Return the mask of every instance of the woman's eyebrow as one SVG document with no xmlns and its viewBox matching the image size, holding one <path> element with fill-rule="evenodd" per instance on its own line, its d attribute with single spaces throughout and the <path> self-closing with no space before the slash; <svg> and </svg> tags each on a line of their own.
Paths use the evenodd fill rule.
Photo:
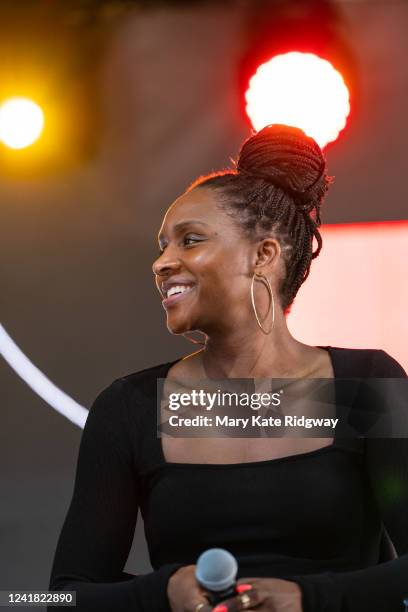
<svg viewBox="0 0 408 612">
<path fill-rule="evenodd" d="M 181 229 L 191 224 L 198 224 L 206 226 L 210 225 L 209 224 L 205 222 L 195 219 L 191 219 L 189 220 L 185 220 L 178 223 L 174 226 L 174 231 L 176 232 Z M 158 241 L 160 242 L 164 237 L 162 233 L 158 235 Z"/>
</svg>

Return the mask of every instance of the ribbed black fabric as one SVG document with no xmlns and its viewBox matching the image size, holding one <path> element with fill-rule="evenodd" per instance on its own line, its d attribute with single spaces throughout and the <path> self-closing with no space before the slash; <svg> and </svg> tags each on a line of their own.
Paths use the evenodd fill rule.
<svg viewBox="0 0 408 612">
<path fill-rule="evenodd" d="M 72 590 L 77 592 L 77 610 L 81 612 L 92 610 L 170 612 L 166 591 L 169 577 L 181 564 L 164 564 L 156 571 L 146 575 L 132 576 L 123 572 L 133 539 L 139 505 L 141 501 L 138 476 L 135 469 L 126 429 L 122 420 L 122 394 L 118 392 L 121 382 L 115 382 L 97 397 L 90 410 L 81 439 L 73 496 L 58 542 L 49 586 L 49 590 Z M 54 605 L 46 609 L 55 609 Z"/>
<path fill-rule="evenodd" d="M 402 598 L 408 595 L 408 442 L 404 439 L 335 440 L 332 446 L 280 459 L 234 464 L 191 464 L 166 462 L 156 430 L 156 380 L 165 377 L 174 361 L 119 378 L 100 393 L 91 407 L 81 440 L 73 496 L 57 545 L 50 581 L 50 590 L 76 590 L 78 611 L 103 610 L 138 612 L 169 612 L 166 592 L 169 576 L 181 566 L 193 563 L 204 549 L 216 546 L 227 548 L 238 558 L 239 577 L 262 576 L 282 577 L 296 581 L 302 587 L 304 612 L 396 612 L 402 610 Z M 384 351 L 322 347 L 329 350 L 336 378 L 359 377 L 407 377 L 403 368 Z M 153 572 L 145 575 L 132 576 L 123 572 L 133 538 L 139 507 L 142 513 Z M 400 558 L 378 565 L 384 524 Z"/>
</svg>

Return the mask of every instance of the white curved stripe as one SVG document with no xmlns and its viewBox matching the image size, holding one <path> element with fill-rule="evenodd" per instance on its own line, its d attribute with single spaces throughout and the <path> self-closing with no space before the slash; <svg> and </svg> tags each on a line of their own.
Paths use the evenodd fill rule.
<svg viewBox="0 0 408 612">
<path fill-rule="evenodd" d="M 79 404 L 50 381 L 26 356 L 7 333 L 0 323 L 0 353 L 8 363 L 14 370 L 26 383 L 32 389 L 53 408 L 72 422 L 82 428 L 84 427 L 86 419 L 88 415 L 88 410 Z"/>
</svg>

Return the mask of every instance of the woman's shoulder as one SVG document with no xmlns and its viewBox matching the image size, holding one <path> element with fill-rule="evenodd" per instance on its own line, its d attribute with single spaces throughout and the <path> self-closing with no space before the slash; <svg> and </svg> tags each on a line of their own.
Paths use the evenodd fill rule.
<svg viewBox="0 0 408 612">
<path fill-rule="evenodd" d="M 118 382 L 129 387 L 135 387 L 142 389 L 145 387 L 150 389 L 152 384 L 156 385 L 157 378 L 165 378 L 171 366 L 175 361 L 165 362 L 126 374 L 117 379 L 113 382 Z"/>
<path fill-rule="evenodd" d="M 115 379 L 99 391 L 91 406 L 87 419 L 89 421 L 88 428 L 92 422 L 110 424 L 121 420 L 126 426 L 135 414 L 135 408 L 136 407 L 142 410 L 147 406 L 151 406 L 155 402 L 157 389 L 157 379 L 166 376 L 166 372 L 173 362 L 166 362 L 126 374 Z"/>
<path fill-rule="evenodd" d="M 338 377 L 388 377 L 392 378 L 407 377 L 406 371 L 399 361 L 385 350 L 377 348 L 354 348 L 328 345 L 330 346 L 318 346 L 329 351 Z M 126 391 L 150 397 L 154 397 L 157 389 L 157 379 L 165 378 L 173 365 L 178 365 L 179 359 L 168 362 L 165 362 L 126 374 L 111 383 L 117 389 L 125 388 Z"/>
<path fill-rule="evenodd" d="M 407 377 L 407 373 L 399 361 L 383 349 L 371 348 L 354 348 L 335 346 L 318 346 L 329 350 L 335 367 L 337 377 L 387 377 L 394 378 Z M 165 378 L 170 369 L 178 360 L 168 362 L 164 362 L 126 374 L 115 379 L 100 392 L 94 403 L 108 410 L 111 404 L 125 403 L 129 398 L 133 401 L 151 399 L 156 398 L 157 388 L 157 379 Z"/>
<path fill-rule="evenodd" d="M 339 375 L 344 377 L 351 376 L 387 377 L 394 378 L 406 377 L 407 374 L 404 368 L 398 360 L 383 349 L 373 348 L 354 348 L 331 346 L 328 349 L 330 350 L 338 368 Z"/>
</svg>

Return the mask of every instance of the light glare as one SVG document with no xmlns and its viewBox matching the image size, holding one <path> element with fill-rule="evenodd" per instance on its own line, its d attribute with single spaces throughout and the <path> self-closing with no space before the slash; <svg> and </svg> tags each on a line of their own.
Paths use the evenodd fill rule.
<svg viewBox="0 0 408 612">
<path fill-rule="evenodd" d="M 0 140 L 7 146 L 13 149 L 21 149 L 29 146 L 35 142 L 39 137 L 43 129 L 44 123 L 44 115 L 42 109 L 34 102 L 26 98 L 11 98 L 3 103 L 0 107 Z"/>
<path fill-rule="evenodd" d="M 4 327 L 0 324 L 0 353 L 17 374 L 25 381 L 28 386 L 53 408 L 72 422 L 82 428 L 84 427 L 89 412 L 58 387 L 39 370 L 22 351 L 6 331 Z"/>
<path fill-rule="evenodd" d="M 278 123 L 298 127 L 316 140 L 321 147 L 335 140 L 340 132 L 345 126 L 350 111 L 349 92 L 340 73 L 326 60 L 310 53 L 292 52 L 275 56 L 269 61 L 261 65 L 249 82 L 249 86 L 245 95 L 246 103 L 246 110 L 254 129 L 258 131 L 267 125 Z"/>
</svg>

